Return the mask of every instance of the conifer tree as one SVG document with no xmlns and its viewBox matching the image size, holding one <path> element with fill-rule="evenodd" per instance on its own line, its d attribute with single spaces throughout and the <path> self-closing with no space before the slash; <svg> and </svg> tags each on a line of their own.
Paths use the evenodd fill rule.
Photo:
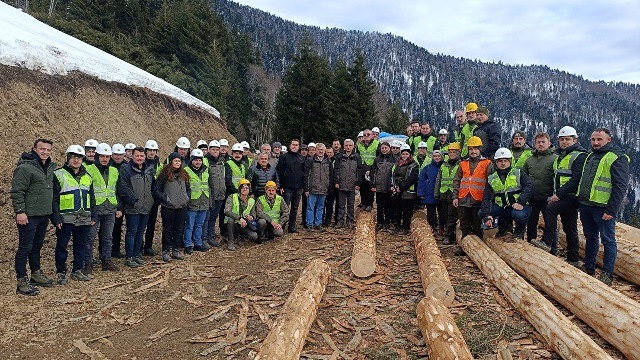
<svg viewBox="0 0 640 360">
<path fill-rule="evenodd" d="M 397 100 L 395 100 L 389 109 L 385 116 L 386 123 L 385 128 L 386 131 L 392 134 L 404 134 L 406 130 L 407 125 L 409 125 L 409 118 L 407 114 L 401 110 L 400 111 L 399 105 Z"/>
</svg>

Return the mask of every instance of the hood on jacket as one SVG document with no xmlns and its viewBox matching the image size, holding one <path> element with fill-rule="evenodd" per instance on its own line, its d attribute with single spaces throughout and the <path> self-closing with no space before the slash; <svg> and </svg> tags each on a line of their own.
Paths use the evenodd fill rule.
<svg viewBox="0 0 640 360">
<path fill-rule="evenodd" d="M 37 153 L 33 150 L 30 152 L 24 152 L 22 153 L 20 158 L 17 163 L 17 165 L 28 163 L 40 164 L 40 165 L 45 167 L 49 165 L 51 162 L 51 157 L 48 158 L 43 165 Z"/>
</svg>

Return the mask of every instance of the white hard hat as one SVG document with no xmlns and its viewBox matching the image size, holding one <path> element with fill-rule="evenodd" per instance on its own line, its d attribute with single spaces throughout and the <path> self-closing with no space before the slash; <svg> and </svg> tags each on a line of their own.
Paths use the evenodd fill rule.
<svg viewBox="0 0 640 360">
<path fill-rule="evenodd" d="M 136 144 L 130 143 L 128 143 L 124 146 L 125 150 L 132 150 L 136 148 L 137 147 Z"/>
<path fill-rule="evenodd" d="M 376 133 L 380 133 L 380 129 L 377 127 L 373 127 L 372 130 L 372 132 Z"/>
<path fill-rule="evenodd" d="M 98 141 L 94 139 L 89 139 L 84 143 L 84 147 L 96 148 L 98 145 Z"/>
<path fill-rule="evenodd" d="M 220 139 L 219 142 L 220 146 L 229 146 L 229 143 L 227 139 Z"/>
<path fill-rule="evenodd" d="M 156 141 L 154 140 L 147 140 L 145 144 L 145 149 L 156 150 L 158 150 L 158 145 Z"/>
<path fill-rule="evenodd" d="M 197 146 L 198 148 L 203 145 L 206 146 L 208 146 L 208 144 L 206 140 L 198 140 L 197 142 Z"/>
<path fill-rule="evenodd" d="M 314 147 L 315 149 L 316 145 L 314 142 L 310 142 L 308 145 L 309 148 Z"/>
<path fill-rule="evenodd" d="M 418 146 L 418 148 L 428 148 L 428 147 L 427 143 L 423 141 L 424 142 L 420 142 Z"/>
<path fill-rule="evenodd" d="M 176 145 L 179 148 L 185 148 L 187 149 L 191 147 L 191 145 L 189 139 L 185 137 L 181 137 L 177 140 Z"/>
<path fill-rule="evenodd" d="M 83 147 L 79 145 L 71 145 L 67 148 L 66 153 L 67 154 L 71 154 L 69 153 L 76 154 L 81 156 L 85 156 L 85 151 Z"/>
<path fill-rule="evenodd" d="M 244 151 L 243 147 L 241 143 L 235 143 L 232 147 L 232 152 L 234 151 L 238 151 L 242 152 Z"/>
<path fill-rule="evenodd" d="M 112 146 L 112 153 L 115 154 L 125 154 L 125 147 L 121 144 L 117 143 Z M 134 147 L 135 149 L 135 146 Z"/>
<path fill-rule="evenodd" d="M 212 140 L 209 144 L 208 146 L 211 147 L 218 147 L 218 148 L 220 147 L 220 143 L 216 140 Z"/>
<path fill-rule="evenodd" d="M 495 153 L 494 158 L 495 160 L 502 159 L 512 159 L 512 155 L 511 151 L 507 148 L 501 147 L 503 148 L 499 148 Z"/>
<path fill-rule="evenodd" d="M 250 146 L 248 142 L 247 141 L 243 141 L 240 143 L 243 148 L 250 149 Z"/>
<path fill-rule="evenodd" d="M 570 126 L 564 126 L 564 127 L 560 129 L 558 136 L 559 137 L 563 137 L 568 136 L 577 137 L 577 134 L 576 129 Z"/>
<path fill-rule="evenodd" d="M 191 155 L 192 158 L 203 158 L 203 151 L 200 149 L 197 148 L 192 150 L 190 155 Z"/>
<path fill-rule="evenodd" d="M 106 155 L 111 156 L 112 154 L 112 150 L 109 144 L 105 143 L 99 143 L 96 149 L 96 153 L 100 155 Z"/>
<path fill-rule="evenodd" d="M 402 144 L 399 140 L 393 140 L 390 145 L 392 147 L 400 148 Z"/>
<path fill-rule="evenodd" d="M 411 149 L 409 145 L 407 144 L 402 144 L 402 146 L 400 148 L 401 152 L 404 151 L 411 151 Z"/>
<path fill-rule="evenodd" d="M 363 137 L 364 135 L 363 131 L 361 131 L 359 132 L 357 137 Z"/>
<path fill-rule="evenodd" d="M 448 131 L 446 129 L 443 129 L 439 130 L 439 135 L 448 135 Z"/>
<path fill-rule="evenodd" d="M 281 149 L 282 152 L 287 152 L 287 147 L 283 145 Z"/>
</svg>

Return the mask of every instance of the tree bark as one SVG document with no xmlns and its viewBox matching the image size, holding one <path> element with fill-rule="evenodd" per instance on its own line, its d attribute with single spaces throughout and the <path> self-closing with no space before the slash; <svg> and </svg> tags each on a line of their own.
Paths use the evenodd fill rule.
<svg viewBox="0 0 640 360">
<path fill-rule="evenodd" d="M 255 360 L 261 359 L 268 360 L 276 359 L 280 360 L 299 359 L 301 353 L 310 328 L 316 317 L 318 306 L 322 298 L 331 273 L 330 268 L 326 262 L 320 259 L 314 259 L 302 272 L 284 306 L 279 318 L 263 342 Z"/>
<path fill-rule="evenodd" d="M 375 219 L 373 212 L 361 211 L 356 218 L 356 225 L 354 243 L 351 260 L 351 269 L 355 276 L 362 278 L 368 277 L 374 273 L 376 268 L 376 242 Z"/>
<path fill-rule="evenodd" d="M 434 297 L 425 297 L 417 304 L 417 320 L 425 341 L 428 347 L 429 359 L 433 359 L 452 360 L 457 359 L 461 360 L 470 359 L 474 359 L 452 316 L 445 305 L 441 301 Z"/>
<path fill-rule="evenodd" d="M 629 359 L 640 359 L 640 304 L 585 273 L 547 253 L 524 242 L 506 243 L 489 237 L 486 241 L 488 246 L 498 254 L 507 264 L 537 287 L 548 294 L 592 328 L 606 340 L 618 349 Z"/>
<path fill-rule="evenodd" d="M 548 300 L 513 270 L 494 252 L 482 241 L 476 236 L 470 235 L 461 240 L 461 245 L 466 253 L 492 283 L 501 290 L 515 309 L 541 334 L 552 349 L 564 359 L 612 359 L 609 355 L 596 344 L 590 337 L 585 334 L 565 316 Z"/>
<path fill-rule="evenodd" d="M 425 218 L 418 211 L 412 221 L 412 231 L 411 235 L 414 242 L 420 276 L 426 298 L 433 297 L 441 301 L 446 306 L 450 306 L 454 300 L 455 292 L 450 280 L 448 272 L 442 258 L 432 231 Z"/>
</svg>

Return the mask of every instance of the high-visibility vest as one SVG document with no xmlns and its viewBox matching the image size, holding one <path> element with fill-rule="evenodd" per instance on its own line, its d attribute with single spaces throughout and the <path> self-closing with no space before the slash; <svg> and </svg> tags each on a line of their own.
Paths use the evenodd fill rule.
<svg viewBox="0 0 640 360">
<path fill-rule="evenodd" d="M 425 157 L 421 165 L 418 158 L 418 155 L 417 155 L 415 156 L 414 157 L 414 161 L 419 165 L 419 169 L 420 171 L 425 167 L 430 164 L 432 160 L 430 157 L 426 156 Z"/>
<path fill-rule="evenodd" d="M 90 199 L 90 190 L 92 182 L 92 179 L 90 175 L 86 173 L 81 176 L 79 182 L 67 171 L 61 168 L 54 172 L 61 186 L 59 204 L 59 210 L 61 214 L 72 214 L 81 211 L 89 211 L 91 206 Z"/>
<path fill-rule="evenodd" d="M 205 165 L 208 169 L 209 165 L 209 159 L 207 157 L 203 157 L 203 165 Z"/>
<path fill-rule="evenodd" d="M 522 169 L 526 161 L 532 154 L 532 150 L 530 149 L 524 149 L 519 158 L 515 159 L 514 158 L 514 163 L 513 167 Z"/>
<path fill-rule="evenodd" d="M 590 191 L 589 197 L 589 201 L 603 206 L 607 206 L 611 193 L 612 186 L 611 173 L 611 165 L 617 160 L 619 156 L 613 152 L 610 151 L 601 158 L 596 171 Z M 583 174 L 578 189 L 580 189 L 584 175 L 584 170 L 588 162 L 589 158 L 594 153 L 589 153 L 583 166 Z M 630 158 L 625 153 L 626 160 L 630 163 Z"/>
<path fill-rule="evenodd" d="M 441 178 L 440 187 L 440 193 L 443 194 L 450 190 L 453 191 L 453 180 L 458 170 L 459 164 L 460 163 L 456 163 L 453 167 L 450 167 L 448 163 L 444 163 L 440 168 L 440 180 Z"/>
<path fill-rule="evenodd" d="M 554 194 L 560 188 L 566 184 L 570 179 L 572 175 L 572 166 L 575 160 L 579 155 L 584 152 L 575 150 L 568 154 L 566 154 L 559 162 L 559 158 L 555 159 L 553 164 L 554 176 Z"/>
<path fill-rule="evenodd" d="M 239 180 L 246 177 L 246 169 L 244 165 L 245 164 L 240 164 L 240 166 L 237 165 L 233 159 L 229 159 L 226 163 L 230 166 L 232 173 L 232 181 L 234 186 L 238 189 L 238 184 Z"/>
<path fill-rule="evenodd" d="M 463 198 L 470 194 L 475 201 L 482 201 L 484 191 L 487 181 L 487 169 L 491 161 L 487 159 L 480 159 L 472 175 L 470 171 L 470 164 L 469 160 L 465 160 L 460 163 L 460 167 L 462 170 L 462 175 L 458 197 Z"/>
<path fill-rule="evenodd" d="M 497 205 L 501 207 L 509 206 L 517 202 L 519 199 L 520 194 L 522 190 L 521 181 L 521 169 L 516 168 L 512 168 L 505 178 L 503 183 L 502 181 L 497 173 L 493 173 L 488 177 L 488 181 L 494 192 L 494 200 Z"/>
<path fill-rule="evenodd" d="M 470 124 L 472 123 L 467 122 L 463 127 L 460 132 L 458 142 L 462 148 L 461 153 L 461 157 L 466 157 L 468 154 L 468 148 L 467 144 L 470 137 L 472 137 L 477 126 L 477 123 Z"/>
<path fill-rule="evenodd" d="M 190 178 L 191 200 L 196 200 L 200 198 L 203 193 L 208 199 L 210 196 L 210 191 L 208 182 L 209 178 L 209 171 L 203 171 L 199 176 L 188 166 L 184 168 Z"/>
<path fill-rule="evenodd" d="M 258 198 L 262 206 L 264 211 L 272 220 L 278 224 L 280 223 L 281 204 L 284 198 L 276 194 L 274 203 L 272 208 L 266 199 L 266 195 L 263 195 Z"/>
<path fill-rule="evenodd" d="M 239 194 L 236 193 L 231 195 L 232 201 L 232 212 L 237 215 L 243 218 L 249 215 L 255 204 L 255 202 L 254 198 L 248 198 L 248 202 L 246 207 L 242 214 L 240 214 L 240 205 Z M 227 223 L 229 217 L 225 216 L 224 223 Z"/>
<path fill-rule="evenodd" d="M 427 157 L 431 158 L 431 155 L 434 150 L 435 142 L 436 144 L 437 139 L 435 136 L 431 135 L 426 141 L 427 145 Z M 417 135 L 419 136 L 416 136 L 412 139 L 413 143 L 414 156 L 417 156 L 418 152 L 418 148 L 419 144 L 423 141 L 422 139 L 422 135 Z"/>
<path fill-rule="evenodd" d="M 108 180 L 105 184 L 104 178 L 95 164 L 92 164 L 86 168 L 87 172 L 92 177 L 96 205 L 100 205 L 107 201 L 113 205 L 117 205 L 116 188 L 116 184 L 118 179 L 119 173 L 117 169 L 109 165 L 107 169 L 108 175 Z"/>
<path fill-rule="evenodd" d="M 377 150 L 379 146 L 379 141 L 375 139 L 369 144 L 368 148 L 363 143 L 359 143 L 357 148 L 363 163 L 369 166 L 372 166 L 374 162 L 377 155 Z"/>
</svg>

